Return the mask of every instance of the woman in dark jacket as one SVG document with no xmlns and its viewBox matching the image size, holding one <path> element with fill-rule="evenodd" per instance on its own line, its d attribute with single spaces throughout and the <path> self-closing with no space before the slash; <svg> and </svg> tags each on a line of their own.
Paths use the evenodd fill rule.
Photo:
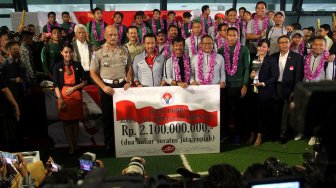
<svg viewBox="0 0 336 188">
<path fill-rule="evenodd" d="M 53 75 L 55 90 L 58 99 L 58 103 L 59 117 L 63 122 L 63 126 L 66 138 L 68 142 L 69 146 L 69 154 L 73 154 L 77 146 L 77 141 L 79 129 L 79 122 L 83 117 L 83 110 L 82 89 L 86 83 L 86 79 L 82 65 L 78 62 L 74 62 L 72 59 L 73 55 L 73 47 L 69 44 L 64 44 L 61 49 L 61 53 L 63 57 L 63 61 L 56 64 L 54 68 Z"/>
<path fill-rule="evenodd" d="M 272 57 L 268 55 L 269 47 L 269 40 L 263 39 L 258 42 L 258 60 L 253 60 L 252 67 L 252 71 L 250 76 L 253 81 L 253 91 L 257 94 L 256 111 L 257 127 L 254 127 L 253 131 L 251 132 L 251 136 L 249 142 L 251 143 L 255 140 L 254 145 L 259 145 L 262 143 L 262 139 L 266 126 L 272 126 L 271 121 L 273 105 L 273 101 L 276 95 L 275 84 L 278 78 L 277 65 L 276 60 Z M 257 132 L 256 140 L 255 137 L 255 132 Z"/>
</svg>

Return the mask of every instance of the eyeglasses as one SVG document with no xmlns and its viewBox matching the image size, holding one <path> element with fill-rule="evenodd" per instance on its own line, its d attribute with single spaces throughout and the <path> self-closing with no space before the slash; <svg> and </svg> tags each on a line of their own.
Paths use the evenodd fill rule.
<svg viewBox="0 0 336 188">
<path fill-rule="evenodd" d="M 279 44 L 288 44 L 290 42 L 288 41 L 282 41 L 284 42 L 279 42 Z"/>
<path fill-rule="evenodd" d="M 202 45 L 213 45 L 213 43 L 202 43 Z"/>
</svg>

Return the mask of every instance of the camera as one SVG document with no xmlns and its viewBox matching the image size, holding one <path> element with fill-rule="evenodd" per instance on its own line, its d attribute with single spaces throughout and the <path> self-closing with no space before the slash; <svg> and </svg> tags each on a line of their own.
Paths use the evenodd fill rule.
<svg viewBox="0 0 336 188">
<path fill-rule="evenodd" d="M 6 163 L 11 164 L 15 163 L 13 162 L 18 162 L 18 158 L 17 155 L 11 153 L 5 152 L 0 152 L 0 156 L 4 158 L 6 161 Z"/>
<path fill-rule="evenodd" d="M 52 162 L 51 163 L 51 170 L 54 172 L 58 172 L 63 168 L 61 166 L 56 163 Z"/>
<path fill-rule="evenodd" d="M 134 157 L 130 159 L 130 162 L 128 166 L 125 170 L 124 175 L 129 176 L 145 176 L 145 159 L 144 159 L 140 157 Z"/>
<path fill-rule="evenodd" d="M 92 170 L 93 168 L 93 167 L 97 166 L 97 163 L 93 161 L 85 159 L 79 159 L 80 165 L 80 170 L 83 171 L 88 172 Z"/>
<path fill-rule="evenodd" d="M 96 161 L 96 154 L 90 152 L 86 152 L 78 159 L 79 161 L 79 166 L 80 178 L 84 178 L 88 173 L 94 169 L 94 167 L 99 167 L 99 165 Z"/>
<path fill-rule="evenodd" d="M 289 176 L 293 175 L 293 171 L 292 170 L 287 164 L 279 162 L 281 161 L 274 157 L 268 157 L 264 162 L 264 164 L 270 176 L 271 175 L 273 177 L 278 177 Z"/>
</svg>

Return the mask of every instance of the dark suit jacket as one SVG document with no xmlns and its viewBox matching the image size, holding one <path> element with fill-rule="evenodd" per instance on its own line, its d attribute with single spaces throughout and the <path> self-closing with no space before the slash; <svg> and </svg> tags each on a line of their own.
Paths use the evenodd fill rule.
<svg viewBox="0 0 336 188">
<path fill-rule="evenodd" d="M 261 86 L 262 87 L 258 87 L 258 97 L 262 99 L 268 99 L 275 98 L 276 94 L 276 82 L 279 76 L 279 72 L 277 66 L 278 66 L 276 61 L 274 57 L 270 56 L 266 56 L 260 68 L 258 77 L 259 81 L 259 82 L 263 82 L 265 83 L 265 87 Z"/>
<path fill-rule="evenodd" d="M 298 82 L 302 81 L 304 74 L 304 70 L 303 57 L 300 55 L 294 52 L 290 51 L 288 55 L 287 59 L 283 73 L 282 82 L 282 88 L 281 96 L 277 96 L 283 99 L 288 100 L 290 95 L 292 92 L 295 86 Z M 277 70 L 278 74 L 280 72 L 279 67 L 279 60 L 280 52 L 278 52 L 271 55 L 275 58 L 275 59 L 277 63 Z M 277 81 L 278 77 L 276 80 Z"/>
<path fill-rule="evenodd" d="M 64 76 L 65 72 L 64 67 L 64 62 L 62 61 L 63 62 L 56 63 L 54 67 L 53 74 L 53 80 L 54 86 L 59 88 L 61 91 L 64 85 Z M 81 83 L 84 80 L 88 80 L 85 77 L 84 71 L 82 66 L 81 63 L 74 61 L 72 64 L 75 75 L 75 83 L 76 85 Z"/>
<path fill-rule="evenodd" d="M 72 44 L 74 52 L 73 55 L 73 60 L 77 62 L 81 62 L 81 59 L 80 54 L 78 49 L 77 40 L 75 40 Z M 92 48 L 92 44 L 88 41 L 87 41 L 89 52 L 89 63 L 91 60 L 93 51 Z"/>
</svg>

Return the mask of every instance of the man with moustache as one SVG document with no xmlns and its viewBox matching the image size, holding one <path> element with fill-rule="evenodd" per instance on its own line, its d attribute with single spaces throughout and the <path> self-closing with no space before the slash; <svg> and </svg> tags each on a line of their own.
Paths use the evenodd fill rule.
<svg viewBox="0 0 336 188">
<path fill-rule="evenodd" d="M 172 86 L 179 86 L 183 88 L 187 88 L 189 85 L 191 73 L 190 60 L 184 50 L 185 45 L 185 41 L 182 37 L 178 37 L 173 40 L 172 45 L 173 43 L 173 51 L 171 57 L 168 58 L 165 64 L 164 75 L 164 76 L 166 83 Z"/>
<path fill-rule="evenodd" d="M 138 31 L 136 26 L 130 26 L 127 31 L 128 42 L 125 45 L 129 52 L 131 57 L 131 61 L 133 62 L 135 56 L 143 52 L 144 51 L 144 47 L 142 43 L 139 41 L 138 36 Z"/>
<path fill-rule="evenodd" d="M 94 81 L 99 87 L 99 94 L 100 96 L 103 119 L 104 133 L 104 141 L 107 151 L 115 155 L 115 148 L 113 110 L 113 100 L 114 88 L 124 88 L 126 91 L 131 85 L 132 73 L 131 58 L 126 48 L 118 43 L 118 29 L 114 26 L 111 25 L 106 27 L 105 33 L 105 37 L 106 41 L 102 48 L 94 52 L 90 67 L 90 73 L 91 77 Z"/>
</svg>

